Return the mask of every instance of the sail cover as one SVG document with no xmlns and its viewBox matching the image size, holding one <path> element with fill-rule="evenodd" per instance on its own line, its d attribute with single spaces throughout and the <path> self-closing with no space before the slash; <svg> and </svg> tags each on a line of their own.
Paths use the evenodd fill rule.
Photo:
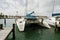
<svg viewBox="0 0 60 40">
<path fill-rule="evenodd" d="M 59 16 L 60 14 L 60 0 L 55 0 L 54 6 L 54 10 L 52 14 L 52 16 Z"/>
</svg>

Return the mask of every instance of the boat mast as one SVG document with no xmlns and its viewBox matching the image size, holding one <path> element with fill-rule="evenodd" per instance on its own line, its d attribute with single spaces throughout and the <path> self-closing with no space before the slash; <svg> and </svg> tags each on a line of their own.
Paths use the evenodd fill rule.
<svg viewBox="0 0 60 40">
<path fill-rule="evenodd" d="M 26 0 L 25 9 L 25 17 L 27 13 L 27 12 L 28 0 Z"/>
<path fill-rule="evenodd" d="M 52 10 L 52 14 L 53 14 L 55 6 L 55 0 L 51 1 L 53 2 Z"/>
</svg>

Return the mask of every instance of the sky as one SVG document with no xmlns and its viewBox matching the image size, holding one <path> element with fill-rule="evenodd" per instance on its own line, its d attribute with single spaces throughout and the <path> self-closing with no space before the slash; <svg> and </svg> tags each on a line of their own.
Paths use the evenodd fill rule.
<svg viewBox="0 0 60 40">
<path fill-rule="evenodd" d="M 23 16 L 27 14 L 25 13 L 31 13 L 33 11 L 36 13 L 32 15 L 41 16 L 46 16 L 51 17 L 52 15 L 52 10 L 54 14 L 55 13 L 60 13 L 60 0 L 0 0 L 0 14 L 1 12 L 5 15 L 16 15 Z M 53 9 L 53 4 L 54 6 L 54 12 Z"/>
</svg>

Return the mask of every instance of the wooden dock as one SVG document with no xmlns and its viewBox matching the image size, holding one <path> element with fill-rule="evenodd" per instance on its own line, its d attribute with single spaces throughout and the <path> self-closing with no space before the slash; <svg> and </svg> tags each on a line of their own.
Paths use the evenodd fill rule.
<svg viewBox="0 0 60 40">
<path fill-rule="evenodd" d="M 15 28 L 13 24 L 13 27 L 6 27 L 0 30 L 0 40 L 6 40 L 12 31 L 13 33 L 13 40 L 15 40 Z"/>
<path fill-rule="evenodd" d="M 0 40 L 5 40 L 7 37 L 11 32 L 13 28 L 11 27 L 7 27 L 2 30 L 0 30 Z"/>
</svg>

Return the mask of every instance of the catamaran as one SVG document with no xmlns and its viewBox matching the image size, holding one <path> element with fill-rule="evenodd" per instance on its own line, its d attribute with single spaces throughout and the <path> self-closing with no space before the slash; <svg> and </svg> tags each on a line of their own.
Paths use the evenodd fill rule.
<svg viewBox="0 0 60 40">
<path fill-rule="evenodd" d="M 37 19 L 38 18 L 32 15 L 31 14 L 35 13 L 33 12 L 31 13 L 26 15 L 26 16 L 19 19 L 18 18 L 16 22 L 18 27 L 20 31 L 24 31 L 25 25 L 26 24 L 35 23 L 39 23 Z"/>
<path fill-rule="evenodd" d="M 25 8 L 26 10 L 25 11 L 27 12 L 25 14 L 26 14 L 25 16 L 20 18 L 20 19 L 17 19 L 16 23 L 17 23 L 17 25 L 20 31 L 24 31 L 26 22 L 28 25 L 29 23 L 40 23 L 40 19 L 39 18 L 31 14 L 34 14 L 36 12 L 36 10 L 35 11 L 36 7 L 39 9 L 39 6 L 37 7 L 37 5 L 39 5 L 39 1 L 37 3 L 36 7 L 34 7 L 32 6 L 33 8 L 29 8 L 29 7 L 27 8 L 28 5 L 28 1 L 26 0 L 26 8 Z M 44 26 L 48 28 L 50 28 L 50 26 L 46 22 L 43 23 Z M 27 13 L 28 11 L 30 11 L 30 13 Z M 35 5 L 35 4 L 34 4 Z M 29 9 L 29 10 L 28 10 Z"/>
<path fill-rule="evenodd" d="M 24 31 L 25 27 L 25 24 L 37 23 L 39 24 L 40 23 L 40 19 L 39 21 L 38 17 L 32 15 L 30 15 L 34 13 L 34 11 L 32 12 L 31 13 L 26 15 L 26 16 L 19 19 L 18 18 L 16 22 L 18 27 L 20 31 Z M 50 26 L 45 22 L 43 23 L 44 27 L 50 28 Z"/>
</svg>

